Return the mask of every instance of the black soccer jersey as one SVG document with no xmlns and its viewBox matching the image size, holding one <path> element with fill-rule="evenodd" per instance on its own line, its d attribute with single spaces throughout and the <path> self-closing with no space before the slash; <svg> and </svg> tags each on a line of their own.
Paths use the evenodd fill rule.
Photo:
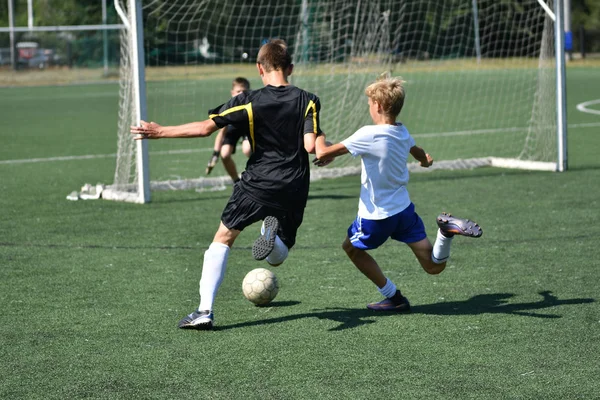
<svg viewBox="0 0 600 400">
<path fill-rule="evenodd" d="M 308 154 L 304 147 L 304 135 L 308 133 L 321 134 L 319 121 L 320 103 L 318 97 L 292 85 L 275 87 L 268 85 L 263 88 L 242 93 L 230 99 L 226 104 L 209 111 L 209 116 L 216 124 L 220 128 L 229 124 L 248 131 L 253 152 L 246 165 L 246 169 L 242 174 L 240 184 L 247 194 L 260 204 L 285 209 L 306 205 L 308 195 L 310 175 Z"/>
</svg>

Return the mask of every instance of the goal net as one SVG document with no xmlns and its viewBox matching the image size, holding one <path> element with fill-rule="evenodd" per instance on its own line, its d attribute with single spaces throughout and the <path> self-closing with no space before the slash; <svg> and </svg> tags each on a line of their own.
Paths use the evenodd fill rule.
<svg viewBox="0 0 600 400">
<path fill-rule="evenodd" d="M 554 170 L 557 164 L 557 112 L 553 21 L 536 0 L 500 2 L 489 0 L 259 0 L 248 2 L 233 0 L 148 0 L 143 3 L 147 118 L 166 126 L 205 119 L 209 109 L 228 100 L 233 78 L 243 76 L 250 80 L 253 90 L 263 86 L 256 72 L 255 61 L 259 46 L 271 37 L 285 39 L 292 53 L 295 66 L 290 82 L 319 96 L 322 104 L 321 124 L 330 142 L 340 141 L 370 121 L 364 88 L 386 70 L 406 80 L 407 97 L 399 120 L 405 124 L 419 145 L 434 157 L 436 168 L 467 168 L 495 165 L 509 167 Z M 204 171 L 213 150 L 213 137 L 200 139 L 149 141 L 149 167 L 152 190 L 201 188 L 208 191 L 232 182 L 219 164 L 208 177 Z M 136 201 L 137 178 L 136 148 L 128 127 L 137 123 L 134 110 L 131 32 L 123 30 L 121 44 L 121 97 L 118 133 L 118 155 L 114 181 L 103 197 Z M 342 157 L 327 167 L 312 169 L 313 179 L 354 174 L 360 171 L 360 161 L 350 157 Z M 239 145 L 234 158 L 240 173 L 244 168 L 246 160 Z M 126 14 L 132 13 L 122 4 Z"/>
</svg>

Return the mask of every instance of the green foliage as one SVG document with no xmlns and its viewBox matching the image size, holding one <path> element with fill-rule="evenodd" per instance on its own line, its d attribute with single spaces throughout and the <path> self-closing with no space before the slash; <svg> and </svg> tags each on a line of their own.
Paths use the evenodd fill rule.
<svg viewBox="0 0 600 400">
<path fill-rule="evenodd" d="M 582 26 L 587 29 L 600 30 L 600 2 L 593 0 L 571 0 L 572 8 L 572 22 L 574 26 Z"/>
</svg>

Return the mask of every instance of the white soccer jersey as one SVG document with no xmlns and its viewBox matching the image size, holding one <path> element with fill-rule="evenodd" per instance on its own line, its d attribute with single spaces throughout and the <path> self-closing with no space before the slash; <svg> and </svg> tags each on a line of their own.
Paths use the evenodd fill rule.
<svg viewBox="0 0 600 400">
<path fill-rule="evenodd" d="M 410 149 L 416 143 L 403 124 L 398 123 L 394 125 L 371 125 L 363 127 L 342 142 L 353 157 L 361 156 L 361 188 L 358 212 L 358 216 L 365 219 L 378 220 L 392 216 L 404 210 L 411 202 L 406 186 L 409 179 L 407 164 Z"/>
</svg>

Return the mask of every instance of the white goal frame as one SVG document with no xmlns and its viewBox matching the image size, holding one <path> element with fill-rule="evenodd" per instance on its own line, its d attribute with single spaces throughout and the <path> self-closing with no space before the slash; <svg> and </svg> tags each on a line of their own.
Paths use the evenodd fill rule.
<svg viewBox="0 0 600 400">
<path fill-rule="evenodd" d="M 564 36 L 564 19 L 563 0 L 554 0 L 554 13 L 544 0 L 538 0 L 540 5 L 554 22 L 554 40 L 556 63 L 557 151 L 557 162 L 544 162 L 526 161 L 515 159 L 504 159 L 492 157 L 468 160 L 458 160 L 471 167 L 484 165 L 502 167 L 563 172 L 567 170 L 567 139 L 565 63 Z M 131 38 L 132 47 L 131 51 L 133 75 L 135 118 L 138 125 L 146 116 L 146 90 L 145 83 L 142 12 L 142 0 L 127 0 L 130 13 L 129 20 L 119 5 L 119 0 L 114 0 L 115 7 Z M 148 203 L 151 199 L 148 148 L 147 139 L 137 140 L 137 172 L 138 192 L 127 195 L 114 196 L 109 187 L 103 193 L 103 198 L 139 203 Z M 348 175 L 347 171 L 335 175 L 330 171 L 323 171 L 322 177 Z M 473 0 L 474 9 L 476 9 L 476 0 Z"/>
</svg>

